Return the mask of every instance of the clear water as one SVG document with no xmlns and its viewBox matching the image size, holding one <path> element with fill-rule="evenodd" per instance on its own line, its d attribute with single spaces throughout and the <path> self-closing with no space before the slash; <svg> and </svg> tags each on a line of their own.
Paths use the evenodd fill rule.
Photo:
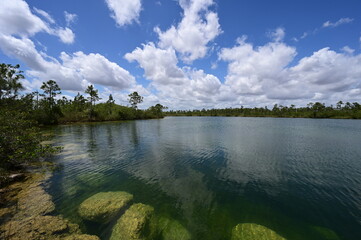
<svg viewBox="0 0 361 240">
<path fill-rule="evenodd" d="M 182 223 L 192 235 L 194 239 L 230 239 L 232 228 L 239 223 L 257 223 L 272 229 L 287 239 L 336 239 L 335 234 L 341 239 L 361 240 L 361 121 L 351 120 L 282 119 L 270 118 L 188 117 L 169 117 L 161 120 L 153 120 L 61 126 L 54 129 L 56 145 L 64 146 L 64 151 L 56 157 L 59 167 L 51 180 L 50 192 L 56 204 L 58 213 L 80 224 L 84 231 L 107 239 L 111 230 L 111 226 L 90 225 L 82 222 L 77 213 L 77 208 L 81 202 L 95 193 L 103 191 L 125 191 L 134 194 L 134 201 L 152 205 L 158 215 L 171 217 Z"/>
</svg>

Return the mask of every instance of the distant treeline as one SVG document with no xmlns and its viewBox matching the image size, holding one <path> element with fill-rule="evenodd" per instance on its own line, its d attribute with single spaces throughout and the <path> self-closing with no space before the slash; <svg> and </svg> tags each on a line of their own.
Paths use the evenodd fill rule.
<svg viewBox="0 0 361 240">
<path fill-rule="evenodd" d="M 245 107 L 237 108 L 213 109 L 191 110 L 183 110 L 171 111 L 165 112 L 166 116 L 226 116 L 249 117 L 273 117 L 296 118 L 330 118 L 353 119 L 361 119 L 361 105 L 356 102 L 352 103 L 339 101 L 335 106 L 327 106 L 323 103 L 317 102 L 313 103 L 309 103 L 306 107 L 298 107 L 298 109 L 295 105 L 287 106 L 277 105 L 276 103 L 272 109 L 265 107 L 243 108 Z"/>
</svg>

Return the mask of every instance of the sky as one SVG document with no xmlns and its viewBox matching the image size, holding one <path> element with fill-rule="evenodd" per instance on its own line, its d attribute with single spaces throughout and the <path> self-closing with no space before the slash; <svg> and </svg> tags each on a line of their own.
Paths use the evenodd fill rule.
<svg viewBox="0 0 361 240">
<path fill-rule="evenodd" d="M 25 74 L 24 93 L 39 90 L 42 83 L 51 79 L 56 81 L 62 90 L 62 95 L 71 99 L 79 92 L 83 94 L 88 85 L 94 85 L 104 102 L 111 93 L 118 104 L 128 105 L 128 94 L 137 91 L 145 100 L 138 108 L 147 108 L 158 103 L 173 109 L 190 109 L 238 107 L 262 107 L 277 104 L 303 106 L 310 102 L 320 102 L 330 105 L 340 101 L 361 102 L 361 0 L 331 0 L 325 1 L 303 0 L 89 0 L 0 0 L 0 62 L 20 65 Z"/>
</svg>

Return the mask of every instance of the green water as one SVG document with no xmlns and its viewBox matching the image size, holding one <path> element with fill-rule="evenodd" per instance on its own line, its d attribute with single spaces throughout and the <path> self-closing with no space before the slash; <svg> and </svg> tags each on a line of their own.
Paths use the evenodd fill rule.
<svg viewBox="0 0 361 240">
<path fill-rule="evenodd" d="M 230 239 L 232 228 L 241 223 L 255 223 L 268 227 L 286 239 L 361 239 L 361 121 L 342 120 L 286 119 L 259 118 L 192 117 L 170 117 L 166 119 L 112 123 L 70 125 L 57 127 L 53 130 L 55 134 L 54 143 L 64 147 L 63 152 L 54 159 L 60 164 L 52 179 L 49 190 L 57 207 L 57 212 L 80 224 L 83 231 L 97 235 L 103 239 L 108 239 L 112 225 L 97 225 L 82 221 L 76 212 L 81 202 L 98 192 L 111 191 L 126 191 L 134 195 L 134 201 L 153 206 L 157 215 L 175 219 L 188 229 L 193 239 Z"/>
</svg>

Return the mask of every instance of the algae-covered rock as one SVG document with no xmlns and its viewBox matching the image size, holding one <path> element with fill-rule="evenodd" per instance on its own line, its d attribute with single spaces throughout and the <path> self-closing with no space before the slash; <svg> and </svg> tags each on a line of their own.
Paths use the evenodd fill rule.
<svg viewBox="0 0 361 240">
<path fill-rule="evenodd" d="M 239 224 L 234 227 L 232 231 L 232 236 L 231 240 L 284 240 L 286 239 L 282 237 L 272 230 L 260 225 L 252 223 L 245 223 L 243 224 Z"/>
<path fill-rule="evenodd" d="M 64 238 L 62 239 L 64 240 L 100 240 L 100 238 L 94 235 L 82 234 L 75 234 L 73 235 L 68 236 Z"/>
<path fill-rule="evenodd" d="M 7 222 L 4 227 L 4 235 L 9 239 L 20 239 L 24 240 L 31 239 L 52 239 L 57 238 L 68 235 L 73 233 L 80 234 L 81 233 L 78 226 L 74 224 L 72 224 L 68 221 L 60 217 L 56 216 L 36 216 L 34 217 L 27 218 L 20 220 L 15 220 Z"/>
<path fill-rule="evenodd" d="M 178 221 L 171 219 L 161 217 L 158 222 L 158 228 L 162 237 L 163 240 L 190 240 L 191 236 L 187 229 L 181 224 Z"/>
<path fill-rule="evenodd" d="M 133 195 L 125 192 L 102 192 L 96 194 L 82 202 L 79 207 L 78 213 L 83 219 L 100 223 L 104 223 L 108 222 L 118 214 L 120 210 L 121 210 L 129 204 L 133 198 Z"/>
<path fill-rule="evenodd" d="M 21 214 L 26 216 L 43 215 L 49 214 L 55 210 L 55 206 L 53 202 L 52 201 L 51 196 L 45 192 L 43 188 L 39 186 L 29 186 L 29 188 L 24 190 L 19 193 L 18 207 Z"/>
<path fill-rule="evenodd" d="M 155 226 L 153 214 L 154 208 L 148 205 L 139 203 L 133 205 L 122 215 L 114 226 L 112 232 L 112 236 L 111 234 L 110 240 L 141 240 L 152 239 L 155 233 Z"/>
<path fill-rule="evenodd" d="M 45 215 L 50 213 L 55 210 L 55 206 L 50 195 L 43 189 L 46 183 L 50 176 L 49 174 L 35 174 L 24 182 L 18 182 L 8 187 L 9 194 L 6 198 L 7 203 L 12 203 L 16 202 L 16 207 L 13 219 L 22 219 L 38 215 Z"/>
</svg>

